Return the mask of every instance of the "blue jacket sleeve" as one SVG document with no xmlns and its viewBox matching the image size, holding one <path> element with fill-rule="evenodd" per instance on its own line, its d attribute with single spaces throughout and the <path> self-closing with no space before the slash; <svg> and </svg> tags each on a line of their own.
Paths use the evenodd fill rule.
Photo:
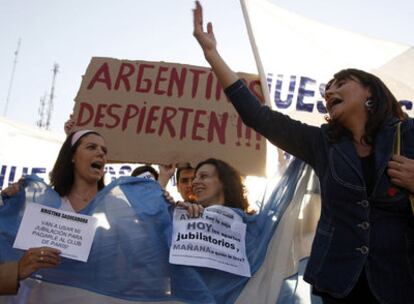
<svg viewBox="0 0 414 304">
<path fill-rule="evenodd" d="M 225 89 L 225 92 L 239 114 L 243 121 L 247 126 L 252 128 L 269 140 L 273 144 L 287 152 L 301 159 L 313 167 L 315 167 L 317 153 L 315 153 L 322 143 L 321 140 L 321 128 L 311 126 L 292 119 L 288 116 L 272 110 L 267 106 L 263 106 L 240 79 L 234 83 Z"/>
</svg>

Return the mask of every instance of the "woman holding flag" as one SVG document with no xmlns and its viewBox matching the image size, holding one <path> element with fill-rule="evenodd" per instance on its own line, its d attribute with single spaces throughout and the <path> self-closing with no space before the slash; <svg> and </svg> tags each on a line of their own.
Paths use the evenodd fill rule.
<svg viewBox="0 0 414 304">
<path fill-rule="evenodd" d="M 326 124 L 319 127 L 309 126 L 260 104 L 234 72 L 230 69 L 217 51 L 212 24 L 207 23 L 207 32 L 203 30 L 202 6 L 197 2 L 194 11 L 194 35 L 201 47 L 207 60 L 245 124 L 263 135 L 274 144 L 312 166 L 320 180 L 322 210 L 304 279 L 312 285 L 314 293 L 322 296 L 324 303 L 414 303 L 414 226 L 413 211 L 410 206 L 410 197 L 414 190 L 414 180 L 409 178 L 407 164 L 411 165 L 414 154 L 414 120 L 408 119 L 393 95 L 380 79 L 373 75 L 356 69 L 349 69 L 338 72 L 326 86 L 325 98 L 329 117 Z M 393 152 L 394 142 L 401 139 L 401 157 Z M 401 122 L 401 134 L 395 131 Z"/>
<path fill-rule="evenodd" d="M 61 196 L 61 205 L 59 209 L 74 212 L 78 212 L 86 207 L 94 196 L 104 187 L 103 177 L 104 175 L 104 167 L 106 163 L 106 149 L 104 140 L 97 132 L 89 130 L 82 130 L 71 133 L 63 144 L 50 176 L 51 184 L 56 192 Z M 34 272 L 38 270 L 54 267 L 60 264 L 60 250 L 48 247 L 40 247 L 27 250 L 17 262 L 10 262 L 3 264 L 0 268 L 0 278 L 7 277 L 7 282 L 2 279 L 4 285 L 6 289 L 2 292 L 9 294 L 17 293 L 19 285 L 19 281 L 27 278 Z M 14 196 L 19 191 L 20 185 L 24 181 L 22 180 L 1 191 L 3 196 Z"/>
</svg>

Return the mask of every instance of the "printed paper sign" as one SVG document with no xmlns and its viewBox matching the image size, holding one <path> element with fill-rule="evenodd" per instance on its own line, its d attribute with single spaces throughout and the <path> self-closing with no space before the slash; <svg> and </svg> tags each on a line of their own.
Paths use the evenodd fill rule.
<svg viewBox="0 0 414 304">
<path fill-rule="evenodd" d="M 223 206 L 213 206 L 205 209 L 201 218 L 189 218 L 187 211 L 183 209 L 177 208 L 174 210 L 172 243 L 170 250 L 170 263 L 183 265 L 209 267 L 247 277 L 251 276 L 249 263 L 246 256 L 245 243 L 246 224 L 244 224 L 241 217 L 231 209 Z"/>
<path fill-rule="evenodd" d="M 34 203 L 27 203 L 24 213 L 13 247 L 16 248 L 26 250 L 30 248 L 47 246 L 58 249 L 62 252 L 61 256 L 72 259 L 86 262 L 88 258 L 95 233 L 97 225 L 97 219 L 93 217 L 46 207 L 42 205 Z"/>
</svg>

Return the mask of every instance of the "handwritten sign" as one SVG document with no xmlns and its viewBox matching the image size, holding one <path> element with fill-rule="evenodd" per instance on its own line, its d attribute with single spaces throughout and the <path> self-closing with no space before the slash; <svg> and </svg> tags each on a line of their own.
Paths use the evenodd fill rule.
<svg viewBox="0 0 414 304">
<path fill-rule="evenodd" d="M 187 211 L 182 209 L 176 208 L 174 212 L 172 244 L 170 250 L 170 263 L 184 265 L 208 267 L 244 276 L 251 277 L 250 266 L 246 256 L 245 243 L 246 224 L 244 224 L 241 217 L 231 209 L 223 206 L 212 206 L 205 209 L 201 218 L 189 218 Z"/>
<path fill-rule="evenodd" d="M 43 206 L 39 204 L 31 203 L 27 203 L 22 220 L 13 247 L 26 250 L 30 248 L 46 246 L 58 249 L 62 252 L 61 256 L 80 261 L 86 262 L 88 258 L 95 233 L 97 224 L 97 219 L 93 217 Z"/>
<path fill-rule="evenodd" d="M 120 60 L 94 57 L 89 65 L 76 98 L 74 117 L 76 122 L 75 129 L 83 128 L 96 130 L 104 136 L 109 149 L 108 158 L 111 162 L 126 162 L 159 163 L 165 164 L 181 162 L 189 162 L 193 165 L 210 157 L 222 159 L 237 167 L 242 174 L 263 176 L 265 172 L 266 144 L 263 137 L 243 124 L 236 111 L 226 97 L 214 73 L 208 68 L 172 63 Z M 256 75 L 240 74 L 248 86 L 257 97 L 262 99 L 260 82 Z"/>
</svg>

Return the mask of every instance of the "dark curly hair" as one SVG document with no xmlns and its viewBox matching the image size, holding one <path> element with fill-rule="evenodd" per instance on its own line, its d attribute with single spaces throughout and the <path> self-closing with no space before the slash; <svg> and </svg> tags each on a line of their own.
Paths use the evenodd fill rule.
<svg viewBox="0 0 414 304">
<path fill-rule="evenodd" d="M 381 79 L 374 75 L 364 71 L 356 69 L 345 69 L 336 73 L 333 78 L 327 84 L 325 90 L 328 90 L 334 81 L 338 81 L 348 79 L 357 79 L 364 87 L 369 88 L 371 95 L 370 99 L 373 103 L 373 107 L 368 113 L 368 119 L 365 126 L 365 133 L 362 139 L 363 142 L 370 145 L 374 144 L 376 134 L 388 117 L 392 116 L 397 118 L 400 120 L 404 120 L 408 118 L 408 115 L 402 110 L 401 106 L 395 97 L 382 81 Z M 331 142 L 337 142 L 341 136 L 352 136 L 351 132 L 344 127 L 334 119 L 327 118 L 328 124 L 328 137 Z"/>
<path fill-rule="evenodd" d="M 74 181 L 74 164 L 72 161 L 74 155 L 81 141 L 81 139 L 91 134 L 94 134 L 102 137 L 100 134 L 94 131 L 91 131 L 81 136 L 73 146 L 71 146 L 71 141 L 73 136 L 76 132 L 71 133 L 66 139 L 61 148 L 53 168 L 49 175 L 50 184 L 54 189 L 60 196 L 65 196 L 69 194 L 73 185 Z M 105 187 L 103 176 L 98 182 L 98 191 Z"/>
<path fill-rule="evenodd" d="M 208 159 L 203 161 L 198 164 L 195 169 L 196 173 L 200 167 L 206 164 L 209 164 L 214 166 L 218 174 L 218 177 L 221 182 L 223 186 L 225 204 L 223 205 L 227 207 L 238 208 L 248 213 L 248 201 L 246 197 L 246 190 L 241 176 L 238 171 L 227 163 L 221 160 L 213 158 Z"/>
</svg>

